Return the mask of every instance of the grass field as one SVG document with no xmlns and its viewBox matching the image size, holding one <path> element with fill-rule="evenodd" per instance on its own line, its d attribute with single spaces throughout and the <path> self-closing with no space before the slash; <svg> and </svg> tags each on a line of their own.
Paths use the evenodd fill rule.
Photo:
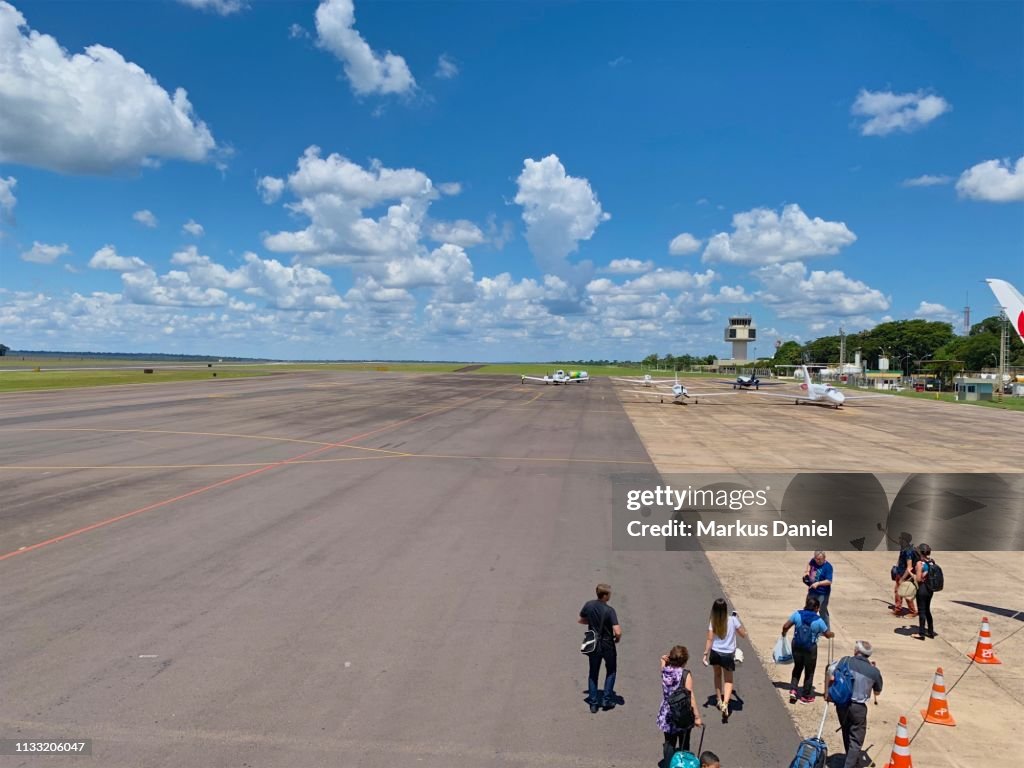
<svg viewBox="0 0 1024 768">
<path fill-rule="evenodd" d="M 270 371 L 243 369 L 220 369 L 213 371 L 206 368 L 198 369 L 154 369 L 154 374 L 146 374 L 141 370 L 110 370 L 32 371 L 0 372 L 0 392 L 59 389 L 96 386 L 163 383 L 212 379 L 215 372 L 218 378 L 234 378 L 267 375 Z"/>
<path fill-rule="evenodd" d="M 883 394 L 895 397 L 903 397 L 927 400 L 936 400 L 953 403 L 1003 409 L 1024 411 L 1024 398 L 1005 395 L 1001 403 L 997 400 L 987 401 L 957 401 L 953 392 L 918 392 L 905 390 L 900 392 L 881 390 L 870 390 L 848 387 L 842 389 L 862 393 Z"/>
</svg>

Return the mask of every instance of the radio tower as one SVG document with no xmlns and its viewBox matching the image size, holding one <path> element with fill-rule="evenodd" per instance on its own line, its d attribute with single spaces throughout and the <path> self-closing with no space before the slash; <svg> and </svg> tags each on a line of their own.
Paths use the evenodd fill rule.
<svg viewBox="0 0 1024 768">
<path fill-rule="evenodd" d="M 969 294 L 965 293 L 965 304 L 963 312 L 963 335 L 965 336 L 969 335 L 971 326 L 970 323 L 970 317 Z"/>
</svg>

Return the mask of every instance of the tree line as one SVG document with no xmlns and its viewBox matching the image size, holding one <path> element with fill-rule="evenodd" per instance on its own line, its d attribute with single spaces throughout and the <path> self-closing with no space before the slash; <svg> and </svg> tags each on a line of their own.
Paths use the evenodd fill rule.
<svg viewBox="0 0 1024 768">
<path fill-rule="evenodd" d="M 917 319 L 886 322 L 868 330 L 846 335 L 846 362 L 852 362 L 856 351 L 860 350 L 864 367 L 877 370 L 880 357 L 888 356 L 890 370 L 901 370 L 906 373 L 923 372 L 941 376 L 947 380 L 960 370 L 975 371 L 998 366 L 1001 326 L 999 317 L 991 316 L 973 325 L 966 336 L 957 335 L 950 323 Z M 838 364 L 840 360 L 841 339 L 840 335 L 828 335 L 807 342 L 787 341 L 778 347 L 773 357 L 758 359 L 757 366 L 791 366 L 806 363 Z M 714 364 L 716 356 L 670 355 L 651 354 L 642 360 L 643 366 L 685 369 L 692 366 Z M 1024 345 L 1011 328 L 1009 335 L 1007 362 L 1008 366 L 1024 366 Z"/>
</svg>

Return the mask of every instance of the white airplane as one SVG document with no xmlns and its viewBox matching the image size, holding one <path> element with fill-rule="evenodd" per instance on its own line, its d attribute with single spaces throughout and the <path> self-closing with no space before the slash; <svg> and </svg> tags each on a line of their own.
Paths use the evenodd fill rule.
<svg viewBox="0 0 1024 768">
<path fill-rule="evenodd" d="M 999 279 L 985 279 L 1000 305 L 1013 325 L 1020 338 L 1024 342 L 1024 296 L 1009 282 Z"/>
<path fill-rule="evenodd" d="M 698 392 L 690 393 L 680 381 L 676 372 L 674 383 L 670 385 L 666 383 L 652 383 L 648 390 L 622 390 L 623 392 L 642 395 L 659 397 L 661 402 L 665 402 L 665 398 L 671 396 L 671 402 L 678 404 L 684 404 L 683 398 L 693 397 L 695 403 L 699 403 L 699 398 L 720 396 L 735 394 L 731 392 Z M 618 379 L 622 381 L 634 382 L 627 379 Z"/>
<path fill-rule="evenodd" d="M 757 393 L 762 397 L 773 397 L 793 399 L 795 404 L 806 402 L 816 403 L 834 407 L 838 410 L 846 401 L 873 398 L 888 397 L 888 395 L 847 395 L 840 390 L 828 384 L 813 383 L 806 365 L 801 366 L 804 382 L 800 388 L 807 394 Z"/>
<path fill-rule="evenodd" d="M 585 371 L 566 371 L 559 369 L 554 372 L 551 376 L 545 374 L 543 377 L 529 376 L 525 375 L 521 376 L 521 383 L 528 381 L 554 385 L 576 383 L 585 383 L 589 381 L 589 374 Z"/>
<path fill-rule="evenodd" d="M 610 377 L 612 380 L 624 383 L 638 385 L 646 387 L 650 387 L 655 383 L 655 379 L 648 373 L 641 378 Z"/>
<path fill-rule="evenodd" d="M 731 384 L 734 389 L 748 389 L 752 388 L 758 390 L 760 386 L 775 386 L 781 384 L 781 382 L 768 382 L 760 380 L 755 374 L 747 375 L 739 374 L 734 381 L 717 380 L 716 383 Z"/>
</svg>

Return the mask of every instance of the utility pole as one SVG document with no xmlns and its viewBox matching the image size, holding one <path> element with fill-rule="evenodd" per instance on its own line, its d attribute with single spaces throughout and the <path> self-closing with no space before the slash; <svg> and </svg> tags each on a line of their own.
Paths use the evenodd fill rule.
<svg viewBox="0 0 1024 768">
<path fill-rule="evenodd" d="M 845 360 L 846 354 L 846 339 L 844 330 L 841 325 L 839 328 L 840 343 L 839 366 L 839 370 L 840 374 L 844 373 Z"/>
<path fill-rule="evenodd" d="M 998 389 L 998 402 L 1002 403 L 1003 399 L 1003 393 L 1006 370 L 1006 363 L 1008 351 L 1008 318 L 1004 309 L 1000 314 L 1000 320 L 1001 332 L 999 362 Z"/>
</svg>

